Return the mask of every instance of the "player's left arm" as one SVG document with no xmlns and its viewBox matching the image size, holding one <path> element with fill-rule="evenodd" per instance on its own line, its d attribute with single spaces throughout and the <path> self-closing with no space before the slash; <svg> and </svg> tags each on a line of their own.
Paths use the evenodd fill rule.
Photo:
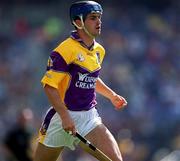
<svg viewBox="0 0 180 161">
<path fill-rule="evenodd" d="M 117 110 L 118 109 L 119 109 L 127 105 L 127 102 L 125 98 L 119 95 L 115 92 L 109 87 L 99 78 L 98 78 L 96 82 L 96 92 L 102 95 L 110 100 Z"/>
</svg>

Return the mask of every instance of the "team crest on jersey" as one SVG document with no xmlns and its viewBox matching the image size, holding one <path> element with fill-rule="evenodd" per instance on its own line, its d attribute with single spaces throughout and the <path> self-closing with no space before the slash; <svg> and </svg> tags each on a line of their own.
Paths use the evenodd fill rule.
<svg viewBox="0 0 180 161">
<path fill-rule="evenodd" d="M 77 55 L 77 59 L 81 62 L 83 62 L 85 59 L 83 55 L 83 54 L 80 53 Z"/>
<path fill-rule="evenodd" d="M 100 64 L 100 53 L 98 52 L 96 52 L 97 62 L 97 64 Z"/>
</svg>

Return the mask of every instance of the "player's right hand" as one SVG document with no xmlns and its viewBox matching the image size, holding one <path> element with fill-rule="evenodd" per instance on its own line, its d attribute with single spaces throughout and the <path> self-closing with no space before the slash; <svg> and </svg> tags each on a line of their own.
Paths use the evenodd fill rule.
<svg viewBox="0 0 180 161">
<path fill-rule="evenodd" d="M 63 128 L 66 132 L 75 136 L 76 134 L 76 130 L 75 125 L 72 119 L 68 114 L 66 117 L 60 119 L 62 119 L 62 126 Z"/>
</svg>

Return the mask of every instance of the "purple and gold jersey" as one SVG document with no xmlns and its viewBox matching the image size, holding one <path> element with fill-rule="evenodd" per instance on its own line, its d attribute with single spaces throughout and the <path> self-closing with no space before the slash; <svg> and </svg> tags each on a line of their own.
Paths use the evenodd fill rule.
<svg viewBox="0 0 180 161">
<path fill-rule="evenodd" d="M 41 81 L 43 85 L 47 84 L 57 89 L 58 89 L 60 96 L 66 107 L 70 110 L 74 111 L 89 110 L 97 104 L 96 100 L 95 87 L 96 81 L 98 78 L 101 67 L 102 62 L 105 54 L 105 50 L 101 45 L 94 41 L 94 43 L 89 50 L 78 36 L 76 32 L 72 32 L 71 36 L 64 41 L 56 48 L 54 50 L 51 54 L 48 60 L 47 70 L 44 76 Z"/>
</svg>

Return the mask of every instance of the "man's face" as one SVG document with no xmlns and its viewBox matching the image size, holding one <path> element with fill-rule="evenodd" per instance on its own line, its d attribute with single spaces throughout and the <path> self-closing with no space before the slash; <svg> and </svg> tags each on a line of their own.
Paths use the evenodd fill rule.
<svg viewBox="0 0 180 161">
<path fill-rule="evenodd" d="M 101 31 L 101 23 L 102 25 L 101 18 L 101 14 L 99 13 L 91 13 L 87 15 L 85 20 L 84 23 L 85 27 L 88 31 L 88 32 L 94 36 L 95 37 L 100 35 Z"/>
</svg>

